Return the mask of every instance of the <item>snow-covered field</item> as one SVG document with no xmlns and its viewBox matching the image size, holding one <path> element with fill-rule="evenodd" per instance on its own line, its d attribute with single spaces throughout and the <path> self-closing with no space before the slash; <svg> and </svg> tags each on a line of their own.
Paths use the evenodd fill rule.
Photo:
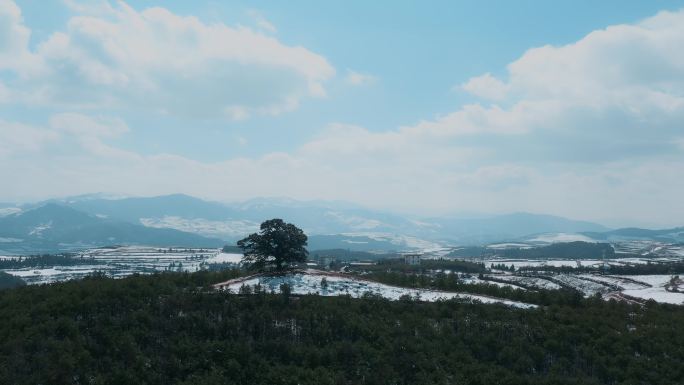
<svg viewBox="0 0 684 385">
<path fill-rule="evenodd" d="M 525 249 L 529 249 L 533 247 L 532 245 L 525 243 L 496 243 L 498 244 L 493 244 L 487 245 L 487 248 L 492 249 L 499 250 L 513 248 Z"/>
<path fill-rule="evenodd" d="M 586 296 L 590 296 L 598 293 L 607 293 L 612 290 L 606 285 L 601 284 L 596 282 L 583 279 L 575 275 L 567 274 L 559 274 L 552 277 L 560 284 L 565 285 L 575 288 L 581 292 Z"/>
<path fill-rule="evenodd" d="M 217 249 L 167 248 L 160 248 L 136 246 L 109 248 L 99 248 L 87 250 L 78 254 L 84 258 L 93 259 L 95 263 L 91 265 L 57 266 L 43 269 L 39 268 L 4 269 L 8 273 L 22 278 L 29 284 L 49 283 L 73 279 L 81 278 L 94 272 L 101 272 L 113 277 L 121 277 L 137 273 L 144 274 L 167 270 L 193 272 L 202 269 L 205 264 L 218 263 L 239 263 L 242 256 L 241 254 L 223 253 Z M 0 255 L 0 259 L 8 259 L 19 258 L 16 256 L 5 257 Z"/>
<path fill-rule="evenodd" d="M 159 228 L 172 228 L 181 231 L 194 233 L 210 237 L 240 239 L 246 234 L 252 233 L 258 231 L 259 227 L 259 223 L 243 220 L 214 221 L 203 219 L 188 219 L 175 216 L 166 216 L 162 218 L 141 218 L 140 221 L 144 226 Z"/>
<path fill-rule="evenodd" d="M 50 268 L 34 268 L 8 269 L 4 270 L 6 273 L 20 277 L 28 284 L 37 284 L 50 283 L 74 279 L 83 278 L 95 272 L 102 272 L 112 277 L 124 277 L 139 272 L 134 269 L 128 269 L 107 265 L 79 265 L 77 266 L 57 266 Z"/>
<path fill-rule="evenodd" d="M 236 263 L 234 264 L 240 263 L 243 256 L 243 254 L 229 253 L 219 253 L 205 260 L 206 263 Z"/>
<path fill-rule="evenodd" d="M 587 242 L 595 242 L 597 241 L 587 236 L 581 234 L 569 233 L 550 233 L 548 234 L 541 234 L 529 240 L 530 242 L 547 243 L 572 242 L 578 241 Z"/>
<path fill-rule="evenodd" d="M 627 279 L 615 276 L 603 275 L 587 274 L 578 275 L 580 278 L 602 282 L 608 285 L 621 288 L 622 290 L 629 289 L 641 289 L 647 287 L 647 285 L 638 283 L 638 276 L 633 276 L 634 280 Z"/>
<path fill-rule="evenodd" d="M 580 260 L 574 259 L 526 259 L 496 258 L 486 258 L 482 260 L 472 259 L 473 262 L 482 262 L 488 267 L 492 265 L 503 264 L 507 266 L 513 265 L 517 269 L 528 266 L 535 267 L 541 266 L 558 267 L 566 266 L 571 267 L 597 267 L 605 263 L 608 265 L 627 265 L 653 263 L 672 262 L 682 261 L 682 257 L 643 257 L 639 258 L 633 257 L 626 258 L 596 259 L 584 259 Z"/>
<path fill-rule="evenodd" d="M 486 259 L 482 261 L 486 267 L 489 267 L 493 264 L 503 264 L 507 266 L 513 265 L 517 270 L 521 267 L 532 266 L 534 267 L 539 266 L 561 267 L 563 266 L 576 267 L 580 265 L 583 266 L 593 266 L 602 264 L 604 262 L 600 260 L 582 260 L 580 261 L 572 259 L 545 260 L 543 259 L 512 259 L 492 258 L 490 259 Z"/>
<path fill-rule="evenodd" d="M 477 276 L 474 275 L 468 278 L 462 278 L 463 282 L 469 284 L 486 284 L 493 285 L 501 287 L 509 287 L 513 289 L 517 289 L 526 290 L 526 289 L 513 283 L 506 283 L 494 281 L 486 279 L 481 279 Z"/>
<path fill-rule="evenodd" d="M 215 285 L 216 289 L 223 290 L 230 289 L 231 292 L 239 292 L 242 286 L 252 286 L 259 285 L 268 291 L 280 292 L 280 284 L 287 283 L 291 287 L 292 293 L 301 295 L 310 294 L 316 294 L 327 296 L 349 295 L 355 298 L 361 297 L 367 293 L 378 295 L 391 300 L 396 300 L 405 295 L 425 301 L 433 301 L 457 298 L 485 303 L 501 303 L 511 306 L 523 308 L 532 308 L 536 305 L 479 295 L 431 290 L 397 287 L 346 276 L 334 275 L 315 270 L 307 270 L 306 273 L 298 273 L 281 276 L 256 276 L 233 280 Z M 327 286 L 322 286 L 323 277 L 327 282 Z"/>
<path fill-rule="evenodd" d="M 491 276 L 497 279 L 532 287 L 550 289 L 558 289 L 562 286 L 570 287 L 578 290 L 586 296 L 590 296 L 600 292 L 606 299 L 615 298 L 615 294 L 620 294 L 644 300 L 652 299 L 658 302 L 665 303 L 684 305 L 684 293 L 668 292 L 665 287 L 672 277 L 671 275 L 624 275 L 620 276 L 592 274 L 582 274 L 578 275 L 562 274 L 549 275 L 547 279 L 539 277 L 526 277 L 509 274 Z"/>
<path fill-rule="evenodd" d="M 414 249 L 428 250 L 441 249 L 445 247 L 439 243 L 425 240 L 415 237 L 390 233 L 372 232 L 355 232 L 353 233 L 341 233 L 340 235 L 352 237 L 366 237 L 377 241 L 388 242 L 399 247 Z"/>
<path fill-rule="evenodd" d="M 541 289 L 554 290 L 559 289 L 562 287 L 556 283 L 543 278 L 537 277 L 531 277 L 511 275 L 495 275 L 497 276 L 492 276 L 493 278 L 510 282 L 513 284 L 519 284 L 524 286 L 536 288 Z"/>
<path fill-rule="evenodd" d="M 20 277 L 30 284 L 48 283 L 80 278 L 95 272 L 101 272 L 113 277 L 121 277 L 137 273 L 144 274 L 167 270 L 194 272 L 212 263 L 239 263 L 243 255 L 232 253 L 223 253 L 217 249 L 161 248 L 135 246 L 129 247 L 89 249 L 79 254 L 88 259 L 93 259 L 93 263 L 70 266 L 57 266 L 45 268 L 2 269 L 8 273 Z M 684 304 L 684 293 L 669 292 L 665 290 L 665 284 L 670 281 L 671 275 L 615 276 L 610 275 L 584 274 L 577 275 L 544 273 L 542 277 L 531 277 L 505 272 L 490 275 L 505 282 L 482 281 L 474 275 L 464 278 L 465 282 L 490 284 L 502 287 L 556 289 L 566 286 L 575 288 L 587 296 L 601 293 L 604 297 L 609 298 L 621 293 L 627 296 L 645 300 L 650 299 L 665 303 Z M 487 297 L 464 294 L 393 287 L 373 282 L 327 275 L 330 286 L 325 291 L 320 286 L 320 278 L 312 274 L 293 278 L 295 293 L 300 294 L 318 292 L 323 295 L 336 295 L 346 293 L 357 297 L 368 291 L 395 300 L 404 294 L 419 295 L 425 300 L 456 297 L 480 299 L 484 302 L 495 301 Z M 514 265 L 516 269 L 525 266 L 578 266 L 578 262 L 572 259 L 560 260 L 529 260 L 492 258 L 474 261 L 483 262 L 488 267 L 492 264 Z M 617 265 L 680 261 L 682 257 L 672 256 L 676 246 L 662 246 L 662 250 L 667 250 L 668 256 L 619 258 L 609 259 L 606 263 Z M 262 284 L 277 289 L 281 283 L 275 278 L 262 277 L 267 280 Z M 603 260 L 581 260 L 580 265 L 586 266 L 603 264 Z M 445 252 L 446 248 L 434 248 L 430 250 L 436 254 Z M 0 260 L 12 259 L 18 256 L 0 256 Z"/>
<path fill-rule="evenodd" d="M 642 275 L 638 276 L 620 276 L 646 283 L 653 287 L 645 287 L 628 289 L 623 291 L 624 294 L 630 296 L 643 299 L 652 299 L 658 302 L 682 305 L 684 302 L 684 293 L 679 293 L 669 292 L 665 290 L 665 284 L 671 279 L 671 275 Z"/>
<path fill-rule="evenodd" d="M 649 240 L 632 240 L 628 241 L 621 241 L 612 243 L 613 248 L 615 249 L 616 253 L 628 253 L 646 256 L 678 257 L 684 256 L 684 246 Z"/>
</svg>

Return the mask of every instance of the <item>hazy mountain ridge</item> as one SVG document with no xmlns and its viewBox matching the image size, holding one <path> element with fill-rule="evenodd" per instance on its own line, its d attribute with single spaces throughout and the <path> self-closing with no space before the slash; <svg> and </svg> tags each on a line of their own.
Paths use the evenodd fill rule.
<svg viewBox="0 0 684 385">
<path fill-rule="evenodd" d="M 443 244 L 479 244 L 517 238 L 535 233 L 554 232 L 604 231 L 608 229 L 600 225 L 583 221 L 576 221 L 554 216 L 519 213 L 510 215 L 451 218 L 447 217 L 435 218 L 412 217 L 370 209 L 346 202 L 302 201 L 286 198 L 257 198 L 242 202 L 228 204 L 217 202 L 210 202 L 182 194 L 145 198 L 101 199 L 89 196 L 82 200 L 77 197 L 67 198 L 62 201 L 71 207 L 93 214 L 159 228 L 170 228 L 234 242 L 250 232 L 256 231 L 263 220 L 279 217 L 296 224 L 311 235 L 326 235 L 331 242 L 328 246 L 342 247 L 345 243 L 359 249 L 380 242 L 386 248 L 410 248 L 412 244 L 420 243 L 406 238 L 406 241 L 388 240 L 388 235 L 393 235 L 397 238 L 410 237 L 428 242 Z M 334 242 L 331 236 L 339 236 Z"/>
<path fill-rule="evenodd" d="M 0 237 L 5 241 L 0 244 L 0 250 L 7 252 L 36 253 L 121 244 L 132 244 L 162 246 L 187 246 L 218 247 L 222 245 L 223 241 L 168 228 L 154 228 L 118 220 L 106 219 L 65 206 L 53 203 L 49 203 L 44 205 L 0 218 Z"/>
<path fill-rule="evenodd" d="M 599 233 L 591 232 L 585 232 L 583 234 L 599 240 L 613 241 L 632 240 L 651 240 L 672 243 L 680 243 L 684 242 L 684 227 L 678 227 L 666 229 L 658 229 L 656 230 L 631 227 L 629 228 L 623 228 Z"/>
<path fill-rule="evenodd" d="M 338 248 L 361 251 L 420 249 L 451 245 L 482 245 L 495 242 L 540 240 L 540 233 L 551 243 L 568 237 L 584 237 L 588 240 L 606 241 L 637 238 L 676 241 L 683 241 L 684 228 L 653 230 L 631 228 L 612 230 L 593 222 L 573 220 L 556 216 L 525 213 L 499 215 L 460 217 L 412 217 L 369 209 L 347 202 L 300 201 L 287 198 L 257 198 L 243 202 L 229 204 L 209 201 L 181 194 L 152 197 L 117 197 L 104 194 L 90 194 L 20 206 L 6 205 L 14 211 L 0 218 L 0 239 L 4 240 L 0 249 L 6 249 L 9 243 L 17 246 L 17 240 L 44 248 L 65 245 L 144 244 L 162 246 L 172 245 L 205 246 L 231 243 L 258 229 L 260 223 L 264 220 L 277 217 L 296 224 L 310 235 L 310 249 Z"/>
</svg>

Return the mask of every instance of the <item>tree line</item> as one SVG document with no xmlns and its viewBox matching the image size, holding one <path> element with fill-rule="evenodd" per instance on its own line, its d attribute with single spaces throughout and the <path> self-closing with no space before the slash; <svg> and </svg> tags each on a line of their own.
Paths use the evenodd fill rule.
<svg viewBox="0 0 684 385">
<path fill-rule="evenodd" d="M 264 293 L 244 295 L 213 291 L 209 285 L 243 273 L 229 270 L 221 272 L 168 273 L 112 279 L 97 275 L 83 280 L 0 291 L 0 383 L 101 384 L 372 384 L 678 384 L 684 376 L 684 327 L 684 308 L 650 302 L 643 306 L 588 298 L 524 310 L 498 305 L 471 304 L 455 300 L 426 303 L 409 300 L 391 301 L 371 296 L 359 299 L 347 297 L 292 296 Z"/>
</svg>

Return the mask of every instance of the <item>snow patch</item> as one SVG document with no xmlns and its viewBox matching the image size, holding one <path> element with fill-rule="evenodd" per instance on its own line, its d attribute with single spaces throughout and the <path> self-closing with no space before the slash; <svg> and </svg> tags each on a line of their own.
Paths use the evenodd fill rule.
<svg viewBox="0 0 684 385">
<path fill-rule="evenodd" d="M 547 234 L 543 234 L 539 235 L 534 238 L 530 239 L 531 242 L 550 243 L 573 242 L 578 241 L 589 242 L 593 243 L 598 242 L 595 240 L 587 236 L 581 234 L 571 233 L 551 233 Z"/>
<path fill-rule="evenodd" d="M 310 294 L 316 294 L 327 296 L 349 295 L 355 298 L 361 297 L 367 293 L 380 296 L 392 300 L 397 300 L 406 295 L 425 301 L 431 302 L 456 298 L 472 301 L 478 301 L 484 303 L 501 303 L 509 306 L 521 308 L 535 308 L 537 305 L 479 295 L 432 290 L 397 287 L 351 277 L 327 274 L 316 270 L 308 270 L 304 273 L 299 273 L 277 276 L 268 276 L 264 275 L 233 280 L 215 285 L 217 289 L 229 289 L 233 292 L 239 292 L 242 286 L 252 286 L 259 285 L 269 291 L 279 292 L 282 284 L 287 283 L 291 288 L 293 294 L 303 295 Z M 323 278 L 327 281 L 327 285 L 321 286 Z"/>
</svg>

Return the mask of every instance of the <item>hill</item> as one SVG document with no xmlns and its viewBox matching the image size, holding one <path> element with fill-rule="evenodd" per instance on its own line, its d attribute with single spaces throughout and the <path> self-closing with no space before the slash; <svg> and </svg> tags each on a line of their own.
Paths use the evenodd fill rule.
<svg viewBox="0 0 684 385">
<path fill-rule="evenodd" d="M 50 203 L 38 207 L 0 218 L 0 237 L 11 241 L 2 243 L 0 247 L 6 251 L 37 253 L 88 247 L 94 247 L 120 244 L 131 245 L 206 247 L 221 247 L 222 241 L 176 230 L 152 228 L 137 224 L 95 216 L 58 204 Z"/>
<path fill-rule="evenodd" d="M 577 221 L 555 216 L 523 213 L 474 217 L 427 217 L 411 216 L 368 209 L 350 203 L 331 201 L 301 201 L 284 198 L 258 198 L 242 202 L 228 204 L 207 201 L 181 194 L 153 197 L 112 199 L 98 196 L 84 196 L 61 199 L 59 203 L 93 215 L 159 228 L 169 228 L 228 241 L 235 241 L 256 230 L 262 221 L 273 218 L 280 218 L 296 224 L 311 236 L 321 236 L 321 248 L 347 248 L 344 244 L 355 250 L 369 251 L 378 249 L 387 250 L 421 248 L 428 244 L 482 244 L 546 232 L 599 232 L 609 230 L 599 224 L 583 221 Z"/>
<path fill-rule="evenodd" d="M 677 228 L 661 229 L 655 230 L 651 229 L 633 228 L 622 228 L 610 231 L 602 232 L 585 232 L 584 234 L 598 240 L 615 241 L 642 240 L 660 241 L 670 243 L 680 243 L 684 242 L 684 227 L 675 227 Z"/>
</svg>

